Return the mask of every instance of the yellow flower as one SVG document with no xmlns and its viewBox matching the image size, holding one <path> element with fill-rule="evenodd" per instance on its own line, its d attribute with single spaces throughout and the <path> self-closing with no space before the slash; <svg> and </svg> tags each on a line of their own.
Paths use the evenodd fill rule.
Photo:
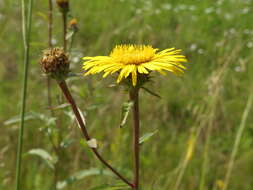
<svg viewBox="0 0 253 190">
<path fill-rule="evenodd" d="M 118 72 L 118 76 L 117 83 L 121 82 L 125 78 L 131 76 L 133 86 L 136 86 L 138 78 L 138 74 L 142 74 L 147 75 L 152 71 L 157 71 L 163 74 L 163 70 L 171 72 L 178 75 L 182 74 L 186 68 L 181 64 L 187 61 L 184 55 L 180 54 L 181 50 L 176 50 L 175 48 L 171 48 L 158 52 L 158 49 L 154 49 L 152 46 L 142 45 L 117 45 L 112 51 L 109 56 L 105 56 L 85 57 L 83 58 L 85 61 L 83 65 L 83 69 L 87 71 L 84 75 L 95 74 L 100 72 L 104 72 L 103 78 L 112 73 Z"/>
</svg>

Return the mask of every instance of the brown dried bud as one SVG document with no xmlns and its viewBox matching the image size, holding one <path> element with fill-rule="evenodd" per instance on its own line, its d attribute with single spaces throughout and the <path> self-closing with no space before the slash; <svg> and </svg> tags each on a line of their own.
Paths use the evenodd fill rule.
<svg viewBox="0 0 253 190">
<path fill-rule="evenodd" d="M 49 75 L 53 78 L 57 79 L 58 80 L 64 80 L 67 76 L 69 72 L 69 66 L 70 64 L 68 54 L 66 54 L 62 48 L 54 48 L 52 49 L 46 50 L 43 52 L 43 56 L 40 62 L 41 67 L 44 73 Z"/>
<path fill-rule="evenodd" d="M 69 10 L 69 0 L 56 0 L 56 2 L 59 7 L 61 12 L 63 13 L 67 13 Z"/>
</svg>

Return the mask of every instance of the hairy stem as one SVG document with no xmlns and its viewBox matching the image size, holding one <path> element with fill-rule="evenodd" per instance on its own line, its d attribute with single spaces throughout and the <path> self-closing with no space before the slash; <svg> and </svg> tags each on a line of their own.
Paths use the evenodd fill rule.
<svg viewBox="0 0 253 190">
<path fill-rule="evenodd" d="M 91 140 L 91 139 L 86 128 L 85 122 L 83 120 L 81 116 L 77 106 L 69 90 L 65 81 L 61 81 L 57 83 L 59 85 L 67 100 L 70 104 L 71 106 L 77 121 L 85 138 L 87 141 Z M 96 148 L 91 148 L 91 149 L 98 159 L 100 161 L 108 168 L 117 176 L 124 182 L 131 187 L 133 187 L 133 184 L 132 184 L 124 177 L 120 174 L 106 161 L 104 159 L 98 152 Z"/>
<path fill-rule="evenodd" d="M 139 169 L 140 165 L 139 156 L 140 149 L 139 144 L 140 133 L 139 114 L 139 89 L 137 88 L 133 88 L 130 92 L 130 96 L 131 102 L 132 100 L 134 104 L 133 107 L 133 142 L 134 160 L 134 185 L 133 190 L 139 190 Z"/>
<path fill-rule="evenodd" d="M 26 17 L 26 9 L 25 0 L 21 0 L 22 10 L 22 28 L 24 47 L 24 68 L 23 75 L 24 73 L 23 79 L 22 94 L 21 107 L 20 126 L 18 142 L 17 158 L 16 163 L 16 190 L 18 190 L 21 188 L 20 185 L 20 179 L 22 160 L 23 138 L 24 130 L 24 120 L 26 108 L 27 91 L 28 71 L 29 66 L 30 40 L 31 22 L 32 14 L 33 0 L 29 0 L 28 8 L 29 6 L 27 18 Z"/>
</svg>

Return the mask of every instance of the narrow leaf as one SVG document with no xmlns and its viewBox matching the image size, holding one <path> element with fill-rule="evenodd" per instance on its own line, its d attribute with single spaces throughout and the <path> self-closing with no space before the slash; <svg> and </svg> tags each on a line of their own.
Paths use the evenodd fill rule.
<svg viewBox="0 0 253 190">
<path fill-rule="evenodd" d="M 37 149 L 31 149 L 27 154 L 31 155 L 35 155 L 40 157 L 41 159 L 45 161 L 48 166 L 52 169 L 54 169 L 54 164 L 58 161 L 52 157 L 48 152 L 43 149 L 39 149 L 39 148 Z"/>
<path fill-rule="evenodd" d="M 129 112 L 131 109 L 133 105 L 133 103 L 134 102 L 131 101 L 123 103 L 122 108 L 121 119 L 120 128 L 122 128 L 125 124 L 129 114 Z"/>
<path fill-rule="evenodd" d="M 4 122 L 4 125 L 9 125 L 17 123 L 21 122 L 20 121 L 20 116 L 18 115 L 19 116 L 15 116 L 9 119 Z M 26 113 L 24 119 L 25 121 L 29 120 L 34 119 L 37 117 L 31 113 Z"/>
<path fill-rule="evenodd" d="M 70 104 L 68 103 L 63 103 L 65 104 L 61 104 L 52 108 L 54 110 L 63 109 L 70 106 Z"/>
<path fill-rule="evenodd" d="M 67 33 L 66 38 L 68 40 L 74 35 L 75 31 L 73 30 L 71 30 L 71 31 Z"/>
<path fill-rule="evenodd" d="M 144 134 L 139 140 L 139 144 L 141 144 L 148 140 L 155 134 L 159 131 L 157 130 L 156 130 L 153 132 Z"/>
<path fill-rule="evenodd" d="M 160 98 L 162 97 L 158 94 L 152 91 L 145 87 L 141 87 L 141 88 L 153 96 L 158 97 L 156 98 Z"/>
<path fill-rule="evenodd" d="M 83 179 L 83 178 L 95 175 L 106 175 L 111 176 L 111 172 L 107 170 L 103 170 L 96 168 L 91 168 L 91 169 L 79 171 L 80 172 L 75 173 L 71 176 L 65 180 L 63 181 L 58 182 L 57 185 L 57 189 L 62 189 L 66 187 L 68 185 L 72 184 L 77 181 Z"/>
</svg>

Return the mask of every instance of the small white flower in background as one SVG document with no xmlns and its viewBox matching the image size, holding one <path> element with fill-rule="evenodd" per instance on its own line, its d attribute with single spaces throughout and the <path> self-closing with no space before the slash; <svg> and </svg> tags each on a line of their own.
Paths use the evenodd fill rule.
<svg viewBox="0 0 253 190">
<path fill-rule="evenodd" d="M 208 7 L 210 8 L 207 8 L 204 10 L 205 14 L 209 14 L 213 12 L 214 12 L 214 8 L 212 7 Z"/>
<path fill-rule="evenodd" d="M 78 63 L 80 61 L 80 57 L 73 57 L 72 60 L 74 63 Z"/>
<path fill-rule="evenodd" d="M 180 4 L 179 6 L 178 4 L 178 9 L 181 10 L 186 10 L 187 6 L 184 4 Z"/>
<path fill-rule="evenodd" d="M 220 8 L 217 8 L 215 12 L 216 12 L 217 15 L 220 15 L 222 11 L 221 10 Z"/>
<path fill-rule="evenodd" d="M 197 48 L 197 44 L 194 43 L 190 45 L 190 49 L 191 51 L 195 51 Z"/>
<path fill-rule="evenodd" d="M 244 14 L 246 14 L 250 12 L 250 8 L 249 7 L 245 7 L 247 8 L 242 9 L 241 13 Z"/>
<path fill-rule="evenodd" d="M 190 5 L 189 8 L 190 11 L 195 11 L 196 10 L 196 6 L 192 5 Z"/>
<path fill-rule="evenodd" d="M 155 14 L 159 15 L 161 12 L 161 10 L 160 9 L 156 9 L 155 12 Z"/>
<path fill-rule="evenodd" d="M 247 47 L 250 48 L 252 48 L 253 46 L 253 42 L 251 41 L 247 43 Z"/>
<path fill-rule="evenodd" d="M 172 5 L 168 3 L 167 3 L 163 5 L 162 4 L 163 9 L 167 10 L 171 10 L 172 9 Z"/>
<path fill-rule="evenodd" d="M 136 9 L 136 14 L 141 14 L 143 11 L 140 9 Z"/>
<path fill-rule="evenodd" d="M 231 20 L 233 17 L 230 13 L 226 13 L 224 16 L 225 19 L 227 20 Z"/>
<path fill-rule="evenodd" d="M 52 40 L 52 45 L 56 45 L 57 43 L 57 41 L 54 37 Z"/>
<path fill-rule="evenodd" d="M 219 0 L 217 1 L 217 5 L 220 5 L 218 6 L 223 5 L 221 4 L 225 1 L 223 0 Z"/>
<path fill-rule="evenodd" d="M 204 50 L 202 49 L 198 49 L 197 53 L 198 52 L 200 54 L 204 54 Z"/>
</svg>

